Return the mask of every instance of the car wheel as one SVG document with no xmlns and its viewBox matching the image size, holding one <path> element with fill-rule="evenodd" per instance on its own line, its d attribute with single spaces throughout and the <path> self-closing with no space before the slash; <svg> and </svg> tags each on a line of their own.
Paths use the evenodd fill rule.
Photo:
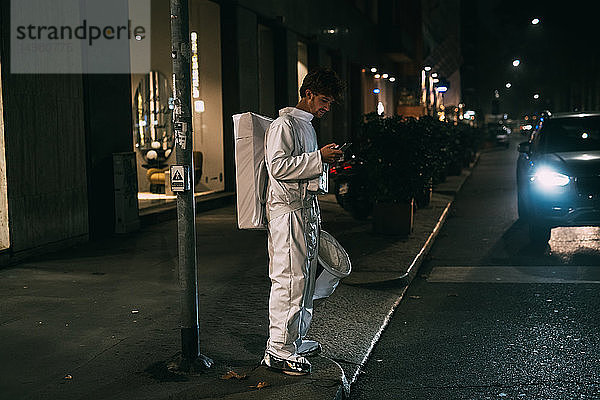
<svg viewBox="0 0 600 400">
<path fill-rule="evenodd" d="M 531 243 L 537 246 L 545 246 L 550 239 L 551 233 L 551 228 L 546 226 L 533 223 L 529 223 L 529 237 Z"/>
</svg>

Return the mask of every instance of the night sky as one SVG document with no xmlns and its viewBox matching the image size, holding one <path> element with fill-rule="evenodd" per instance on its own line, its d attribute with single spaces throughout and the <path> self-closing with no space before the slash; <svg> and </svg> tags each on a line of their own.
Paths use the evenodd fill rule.
<svg viewBox="0 0 600 400">
<path fill-rule="evenodd" d="M 463 15 L 462 23 L 473 28 L 463 32 L 463 44 L 468 46 L 463 51 L 464 62 L 473 66 L 477 97 L 485 113 L 490 111 L 495 89 L 499 91 L 499 111 L 513 118 L 523 114 L 548 109 L 552 111 L 569 111 L 564 99 L 573 87 L 580 92 L 582 87 L 593 88 L 596 98 L 599 89 L 598 62 L 599 58 L 598 37 L 600 30 L 593 2 L 569 2 L 498 0 L 487 1 L 465 0 L 463 6 L 467 10 Z M 518 67 L 513 67 L 512 61 L 517 58 L 522 62 Z M 535 26 L 531 22 L 536 16 L 541 22 Z M 536 100 L 532 97 L 536 92 L 541 96 Z M 513 84 L 508 90 L 505 86 L 507 82 Z M 469 21 L 475 14 L 477 22 Z M 472 52 L 467 48 L 472 44 Z"/>
</svg>

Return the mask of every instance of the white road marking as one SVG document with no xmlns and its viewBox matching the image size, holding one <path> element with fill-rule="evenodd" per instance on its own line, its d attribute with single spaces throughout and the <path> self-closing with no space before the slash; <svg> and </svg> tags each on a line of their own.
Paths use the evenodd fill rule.
<svg viewBox="0 0 600 400">
<path fill-rule="evenodd" d="M 600 267 L 590 266 L 441 266 L 433 268 L 426 281 L 433 283 L 537 283 L 560 284 L 596 284 L 600 283 Z"/>
</svg>

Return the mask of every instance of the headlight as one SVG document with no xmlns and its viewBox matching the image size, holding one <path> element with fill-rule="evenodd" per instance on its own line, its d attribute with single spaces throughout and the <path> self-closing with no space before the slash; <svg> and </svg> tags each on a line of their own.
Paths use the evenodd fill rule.
<svg viewBox="0 0 600 400">
<path fill-rule="evenodd" d="M 548 168 L 540 168 L 531 179 L 531 181 L 536 183 L 544 188 L 549 188 L 562 186 L 566 186 L 570 181 L 570 177 L 561 173 L 559 173 Z"/>
</svg>

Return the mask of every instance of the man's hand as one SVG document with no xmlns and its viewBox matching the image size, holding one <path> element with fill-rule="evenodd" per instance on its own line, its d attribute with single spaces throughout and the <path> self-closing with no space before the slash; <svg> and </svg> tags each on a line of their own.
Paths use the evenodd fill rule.
<svg viewBox="0 0 600 400">
<path fill-rule="evenodd" d="M 335 162 L 339 160 L 343 155 L 343 151 L 339 150 L 337 145 L 334 143 L 326 145 L 322 148 L 320 150 L 322 161 L 330 164 Z"/>
</svg>

